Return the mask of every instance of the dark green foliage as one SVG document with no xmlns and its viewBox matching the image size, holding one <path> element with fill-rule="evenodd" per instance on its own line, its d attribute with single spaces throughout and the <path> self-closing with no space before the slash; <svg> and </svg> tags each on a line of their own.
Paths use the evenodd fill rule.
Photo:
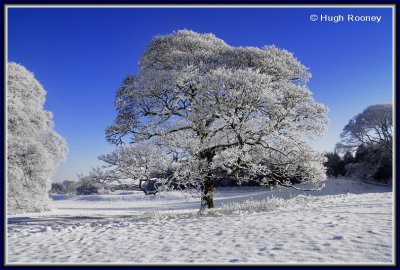
<svg viewBox="0 0 400 270">
<path fill-rule="evenodd" d="M 344 164 L 345 165 L 350 164 L 348 163 L 352 163 L 354 162 L 354 158 L 350 151 L 347 151 L 344 155 L 342 159 L 342 161 Z"/>
<path fill-rule="evenodd" d="M 378 164 L 381 156 L 381 152 L 379 148 L 377 147 L 364 145 L 360 145 L 357 149 L 355 156 L 355 160 L 354 158 L 355 163 L 366 162 L 373 164 Z"/>
<path fill-rule="evenodd" d="M 98 194 L 98 187 L 97 187 L 94 185 L 82 185 L 78 187 L 77 186 L 76 191 L 77 195 L 85 195 Z"/>
<path fill-rule="evenodd" d="M 387 182 L 387 180 L 392 178 L 392 159 L 386 156 L 385 156 L 381 158 L 379 166 L 377 170 L 373 176 L 373 179 L 377 181 L 383 182 Z"/>
<path fill-rule="evenodd" d="M 325 154 L 325 156 L 327 159 L 327 160 L 324 164 L 324 165 L 327 169 L 327 172 L 326 172 L 328 176 L 332 176 L 337 177 L 341 175 L 343 176 L 344 174 L 344 165 L 340 157 L 337 153 L 336 151 L 334 152 L 329 152 Z"/>
<path fill-rule="evenodd" d="M 376 167 L 376 171 L 373 175 L 373 179 L 379 181 L 383 181 L 388 179 L 392 177 L 392 158 L 390 154 L 386 151 L 384 151 L 383 147 L 379 144 L 373 144 L 375 145 L 365 146 L 362 145 L 357 149 L 356 158 L 358 162 L 365 162 L 372 165 Z"/>
<path fill-rule="evenodd" d="M 346 177 L 384 182 L 392 178 L 392 157 L 393 153 L 392 149 L 393 143 L 393 111 L 392 104 L 376 104 L 368 107 L 360 114 L 351 119 L 347 125 L 345 126 L 341 135 L 341 142 L 337 144 L 337 150 L 342 151 L 350 150 L 356 152 L 353 159 L 350 153 L 345 154 L 342 161 L 345 165 L 345 173 Z"/>
<path fill-rule="evenodd" d="M 381 182 L 387 182 L 387 180 L 392 178 L 392 157 L 389 151 L 386 151 L 379 143 L 367 145 L 363 144 L 358 147 L 354 158 L 352 163 L 346 163 L 353 165 L 351 166 L 346 165 L 346 171 L 345 175 L 349 177 L 362 179 L 367 180 L 373 180 Z M 350 158 L 347 160 L 351 160 Z"/>
<path fill-rule="evenodd" d="M 367 145 L 363 144 L 358 147 L 354 157 L 351 152 L 347 151 L 342 158 L 336 152 L 329 152 L 324 155 L 328 159 L 324 164 L 327 169 L 327 175 L 335 177 L 342 176 L 367 180 L 373 180 L 381 182 L 387 182 L 387 180 L 392 178 L 392 158 L 388 151 L 386 151 L 378 142 L 377 144 Z"/>
</svg>

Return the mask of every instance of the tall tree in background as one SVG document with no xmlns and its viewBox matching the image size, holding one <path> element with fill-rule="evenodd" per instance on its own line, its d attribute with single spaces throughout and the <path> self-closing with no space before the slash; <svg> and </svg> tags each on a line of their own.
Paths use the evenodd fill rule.
<svg viewBox="0 0 400 270">
<path fill-rule="evenodd" d="M 7 210 L 9 214 L 28 212 L 38 212 L 48 209 L 48 192 L 51 187 L 51 177 L 59 163 L 66 155 L 67 151 L 67 147 L 64 139 L 53 130 L 53 122 L 51 112 L 44 111 L 43 107 L 46 92 L 37 80 L 35 79 L 33 74 L 20 65 L 15 63 L 8 63 L 7 98 L 7 112 L 8 116 L 7 127 L 7 157 L 8 161 L 7 174 L 7 185 L 8 189 Z"/>
<path fill-rule="evenodd" d="M 392 104 L 378 104 L 367 107 L 364 111 L 353 118 L 349 122 L 344 128 L 341 134 L 341 142 L 336 146 L 340 150 L 356 150 L 360 145 L 371 146 L 379 146 L 382 150 L 382 151 L 392 156 L 392 147 L 393 141 L 392 137 L 393 131 L 393 122 L 392 115 L 393 113 Z"/>
<path fill-rule="evenodd" d="M 327 123 L 326 106 L 316 103 L 306 85 L 310 75 L 307 70 L 290 52 L 271 46 L 267 46 L 261 49 L 252 47 L 233 47 L 211 34 L 199 34 L 185 29 L 165 36 L 155 36 L 140 60 L 140 73 L 126 78 L 117 93 L 115 103 L 118 114 L 114 122 L 106 131 L 107 141 L 121 145 L 129 134 L 133 143 L 147 140 L 175 158 L 174 178 L 180 185 L 197 186 L 202 187 L 202 208 L 213 208 L 213 188 L 216 170 L 223 169 L 241 181 L 256 179 L 262 184 L 277 183 L 286 186 L 291 186 L 291 179 L 314 182 L 325 179 L 324 158 L 322 154 L 314 151 L 308 144 L 308 140 L 323 134 Z"/>
<path fill-rule="evenodd" d="M 337 149 L 341 151 L 351 151 L 355 152 L 354 163 L 347 167 L 348 175 L 359 178 L 379 180 L 386 180 L 392 177 L 393 120 L 392 115 L 393 113 L 391 104 L 377 104 L 367 107 L 364 111 L 353 118 L 349 122 L 344 128 L 341 134 L 341 142 L 337 144 Z"/>
</svg>

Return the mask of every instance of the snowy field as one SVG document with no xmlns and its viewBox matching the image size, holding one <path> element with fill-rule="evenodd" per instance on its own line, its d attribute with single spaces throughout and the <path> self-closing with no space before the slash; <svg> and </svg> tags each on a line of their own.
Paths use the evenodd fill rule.
<svg viewBox="0 0 400 270">
<path fill-rule="evenodd" d="M 170 192 L 150 197 L 136 192 L 121 192 L 109 195 L 75 196 L 53 196 L 53 212 L 8 216 L 7 257 L 9 264 L 26 263 L 30 264 L 43 263 L 65 264 L 110 263 L 136 264 L 173 263 L 211 264 L 234 263 L 267 264 L 306 263 L 362 263 L 393 264 L 392 187 L 341 179 L 329 179 L 321 192 L 302 192 L 291 189 L 269 191 L 261 188 L 221 188 L 216 190 L 215 199 L 216 209 L 202 215 L 198 213 L 200 199 L 183 196 L 181 192 Z"/>
</svg>

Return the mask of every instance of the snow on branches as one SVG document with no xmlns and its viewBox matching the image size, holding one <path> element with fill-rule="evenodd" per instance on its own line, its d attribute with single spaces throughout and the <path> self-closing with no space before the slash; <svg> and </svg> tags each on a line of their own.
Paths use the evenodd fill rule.
<svg viewBox="0 0 400 270">
<path fill-rule="evenodd" d="M 67 148 L 65 140 L 52 129 L 54 125 L 51 112 L 44 111 L 43 107 L 46 92 L 43 88 L 30 72 L 20 65 L 15 63 L 8 63 L 7 96 L 7 136 L 7 156 L 8 160 L 7 181 L 8 190 L 7 209 L 9 214 L 25 212 L 38 212 L 48 209 L 48 194 L 51 184 L 51 177 L 60 161 L 64 159 L 67 152 Z"/>
<path fill-rule="evenodd" d="M 392 155 L 393 133 L 393 113 L 392 104 L 376 104 L 368 107 L 361 113 L 354 117 L 349 122 L 344 128 L 341 134 L 342 141 L 337 146 L 338 150 L 344 151 L 354 151 L 358 146 L 363 145 L 370 146 L 368 147 L 379 145 L 385 153 Z"/>
<path fill-rule="evenodd" d="M 140 60 L 140 74 L 128 77 L 117 92 L 115 104 L 118 112 L 116 120 L 106 131 L 107 141 L 121 145 L 125 136 L 130 135 L 133 143 L 145 141 L 158 147 L 172 158 L 173 152 L 175 170 L 174 179 L 177 183 L 201 186 L 204 192 L 203 201 L 205 207 L 212 207 L 212 192 L 217 170 L 224 170 L 237 177 L 238 181 L 256 180 L 263 184 L 278 183 L 287 185 L 296 181 L 308 181 L 315 182 L 325 179 L 325 171 L 323 167 L 324 156 L 308 147 L 309 140 L 324 134 L 327 123 L 327 108 L 322 104 L 315 102 L 310 91 L 306 85 L 311 75 L 307 70 L 290 52 L 271 46 L 262 48 L 229 46 L 222 40 L 211 34 L 199 34 L 188 30 L 184 30 L 163 36 L 155 36 Z"/>
</svg>

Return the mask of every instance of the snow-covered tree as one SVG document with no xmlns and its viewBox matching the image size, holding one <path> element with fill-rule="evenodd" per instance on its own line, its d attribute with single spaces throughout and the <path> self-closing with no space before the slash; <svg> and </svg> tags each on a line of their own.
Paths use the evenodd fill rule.
<svg viewBox="0 0 400 270">
<path fill-rule="evenodd" d="M 161 190 L 157 186 L 161 188 L 171 181 L 166 174 L 168 172 L 171 162 L 170 158 L 155 145 L 143 142 L 145 143 L 137 143 L 133 145 L 125 146 L 118 146 L 113 152 L 99 156 L 99 160 L 103 161 L 104 165 L 101 167 L 93 168 L 88 175 L 84 175 L 80 176 L 80 182 L 89 182 L 101 184 L 113 184 L 117 183 L 122 184 L 128 184 L 133 188 L 143 191 L 146 195 L 151 194 L 155 194 Z"/>
<path fill-rule="evenodd" d="M 272 183 L 287 186 L 292 186 L 293 181 L 303 181 L 316 182 L 325 179 L 324 155 L 315 151 L 308 145 L 309 140 L 324 133 L 327 122 L 326 107 L 314 101 L 312 94 L 306 85 L 311 75 L 303 65 L 288 51 L 269 46 L 263 48 L 245 47 L 233 47 L 211 34 L 200 34 L 187 30 L 182 30 L 168 35 L 155 36 L 140 60 L 140 74 L 127 77 L 117 93 L 115 103 L 118 114 L 113 125 L 106 129 L 106 140 L 116 144 L 123 144 L 125 136 L 130 135 L 133 143 L 144 141 L 155 144 L 174 156 L 174 173 L 175 181 L 182 185 L 202 188 L 202 208 L 213 208 L 213 186 L 216 179 L 215 171 L 222 169 L 236 177 L 239 182 L 256 179 L 262 184 L 268 185 Z"/>
<path fill-rule="evenodd" d="M 35 79 L 33 74 L 20 65 L 15 63 L 8 63 L 7 72 L 8 76 L 7 81 L 7 155 L 8 162 L 7 173 L 7 185 L 8 189 L 7 210 L 9 214 L 27 212 L 36 212 L 48 209 L 48 192 L 51 187 L 51 177 L 59 163 L 66 155 L 67 151 L 67 147 L 63 138 L 52 129 L 54 125 L 51 112 L 45 111 L 43 107 L 46 92 L 37 80 Z"/>
<path fill-rule="evenodd" d="M 367 107 L 364 111 L 353 118 L 349 122 L 344 128 L 341 134 L 341 142 L 337 144 L 337 149 L 341 151 L 351 151 L 355 152 L 354 163 L 351 163 L 346 167 L 347 171 L 346 176 L 361 179 L 382 181 L 386 181 L 392 177 L 393 135 L 393 111 L 392 104 L 378 104 Z"/>
<path fill-rule="evenodd" d="M 356 150 L 361 145 L 372 146 L 376 147 L 378 145 L 383 149 L 381 150 L 392 156 L 393 132 L 393 119 L 392 115 L 393 113 L 392 104 L 376 104 L 368 107 L 361 113 L 354 117 L 349 122 L 344 128 L 341 134 L 341 142 L 336 146 L 340 150 Z"/>
</svg>

